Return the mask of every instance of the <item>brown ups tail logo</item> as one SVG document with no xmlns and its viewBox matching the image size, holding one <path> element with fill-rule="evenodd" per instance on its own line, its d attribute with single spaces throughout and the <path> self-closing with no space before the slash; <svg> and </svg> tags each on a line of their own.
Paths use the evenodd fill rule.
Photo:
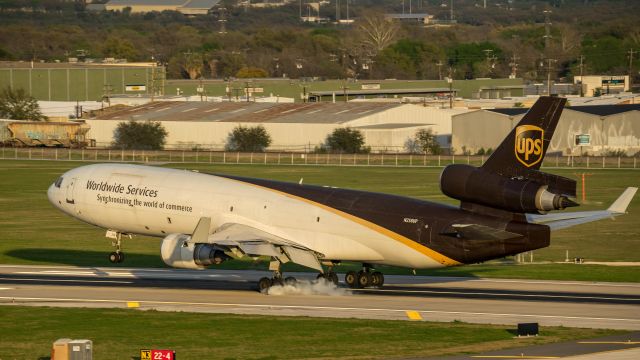
<svg viewBox="0 0 640 360">
<path fill-rule="evenodd" d="M 542 161 L 544 132 L 542 128 L 532 125 L 521 125 L 516 128 L 515 137 L 515 153 L 516 157 L 521 163 L 527 167 L 530 167 Z"/>
</svg>

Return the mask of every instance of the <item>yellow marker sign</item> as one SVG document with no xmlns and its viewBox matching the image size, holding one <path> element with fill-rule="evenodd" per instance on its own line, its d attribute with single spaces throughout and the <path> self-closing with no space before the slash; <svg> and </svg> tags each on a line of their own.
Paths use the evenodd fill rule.
<svg viewBox="0 0 640 360">
<path fill-rule="evenodd" d="M 140 350 L 140 360 L 152 360 L 151 357 L 151 350 L 146 350 L 146 349 L 144 350 Z"/>
<path fill-rule="evenodd" d="M 411 320 L 423 320 L 422 317 L 419 312 L 415 311 L 406 311 L 406 313 L 407 317 Z"/>
<path fill-rule="evenodd" d="M 140 306 L 139 302 L 127 302 L 127 307 L 130 308 L 136 308 L 140 307 Z"/>
</svg>

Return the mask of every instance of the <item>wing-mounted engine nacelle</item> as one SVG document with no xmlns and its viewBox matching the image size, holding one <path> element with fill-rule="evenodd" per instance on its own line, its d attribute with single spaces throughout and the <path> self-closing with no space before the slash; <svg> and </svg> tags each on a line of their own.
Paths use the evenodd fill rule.
<svg viewBox="0 0 640 360">
<path fill-rule="evenodd" d="M 507 177 L 469 165 L 459 164 L 446 166 L 441 175 L 440 184 L 442 192 L 448 196 L 463 201 L 476 203 L 491 207 L 519 213 L 544 213 L 551 210 L 558 210 L 578 205 L 563 194 L 557 194 L 549 190 L 549 185 L 528 178 L 518 177 Z M 550 174 L 543 174 L 546 179 L 561 178 Z"/>
<path fill-rule="evenodd" d="M 194 269 L 203 269 L 211 265 L 217 265 L 225 261 L 230 258 L 224 251 L 212 244 L 201 243 L 195 244 L 191 242 L 191 236 L 184 234 L 170 234 L 162 240 L 161 249 L 161 256 L 163 261 L 168 265 L 175 268 Z"/>
</svg>

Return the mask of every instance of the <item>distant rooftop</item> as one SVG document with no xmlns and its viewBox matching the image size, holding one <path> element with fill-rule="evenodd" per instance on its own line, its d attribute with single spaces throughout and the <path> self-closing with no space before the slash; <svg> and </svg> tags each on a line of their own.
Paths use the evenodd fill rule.
<svg viewBox="0 0 640 360">
<path fill-rule="evenodd" d="M 404 20 L 405 19 L 411 19 L 420 20 L 431 17 L 430 16 L 430 15 L 426 13 L 392 13 L 388 14 L 384 15 L 389 18 L 400 19 Z"/>
<path fill-rule="evenodd" d="M 133 107 L 96 117 L 101 120 L 125 120 L 178 121 L 213 122 L 296 123 L 302 122 L 311 123 L 339 124 L 397 107 L 407 105 L 380 103 L 291 103 L 283 104 L 244 102 L 224 102 L 220 103 L 206 102 L 155 102 Z"/>
</svg>

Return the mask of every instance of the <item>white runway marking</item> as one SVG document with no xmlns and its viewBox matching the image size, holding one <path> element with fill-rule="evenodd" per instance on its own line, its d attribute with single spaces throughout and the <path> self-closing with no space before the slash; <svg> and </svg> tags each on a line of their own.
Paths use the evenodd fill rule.
<svg viewBox="0 0 640 360">
<path fill-rule="evenodd" d="M 88 280 L 66 279 L 51 279 L 33 278 L 35 279 L 27 278 L 21 278 L 20 281 L 34 281 L 34 282 L 38 281 L 45 282 L 60 282 L 83 283 L 101 283 L 124 284 L 133 284 L 133 282 L 129 281 L 104 280 Z M 14 280 L 16 279 L 0 277 L 0 280 Z"/>
<path fill-rule="evenodd" d="M 504 293 L 481 292 L 451 291 L 418 290 L 407 290 L 385 289 L 367 289 L 364 291 L 373 292 L 378 292 L 385 293 L 383 292 L 400 293 L 431 293 L 436 294 L 473 295 L 477 295 L 503 297 L 507 296 L 520 297 L 543 298 L 563 298 L 578 299 L 601 300 L 612 300 L 633 301 L 637 301 L 637 298 L 613 298 L 607 297 L 585 296 L 556 295 L 534 294 L 526 294 Z M 354 289 L 355 292 L 360 290 Z"/>
<path fill-rule="evenodd" d="M 402 309 L 368 308 L 348 307 L 315 306 L 293 305 L 255 304 L 219 303 L 193 302 L 166 301 L 137 301 L 141 306 L 146 305 L 170 305 L 193 306 L 220 307 L 252 308 L 271 309 L 314 310 L 349 311 L 405 313 L 412 310 Z M 529 314 L 497 313 L 478 312 L 434 311 L 424 310 L 417 312 L 421 314 L 445 314 L 449 315 L 482 316 L 515 317 L 541 318 L 550 319 L 576 320 L 605 321 L 640 323 L 640 319 L 615 318 L 595 317 L 565 316 Z M 131 299 L 114 300 L 116 299 L 89 299 L 67 298 L 23 297 L 0 297 L 0 300 L 29 301 L 52 302 L 69 302 L 92 303 L 126 304 Z"/>
<path fill-rule="evenodd" d="M 0 290 L 10 290 L 13 288 L 8 288 L 0 287 Z"/>
</svg>

